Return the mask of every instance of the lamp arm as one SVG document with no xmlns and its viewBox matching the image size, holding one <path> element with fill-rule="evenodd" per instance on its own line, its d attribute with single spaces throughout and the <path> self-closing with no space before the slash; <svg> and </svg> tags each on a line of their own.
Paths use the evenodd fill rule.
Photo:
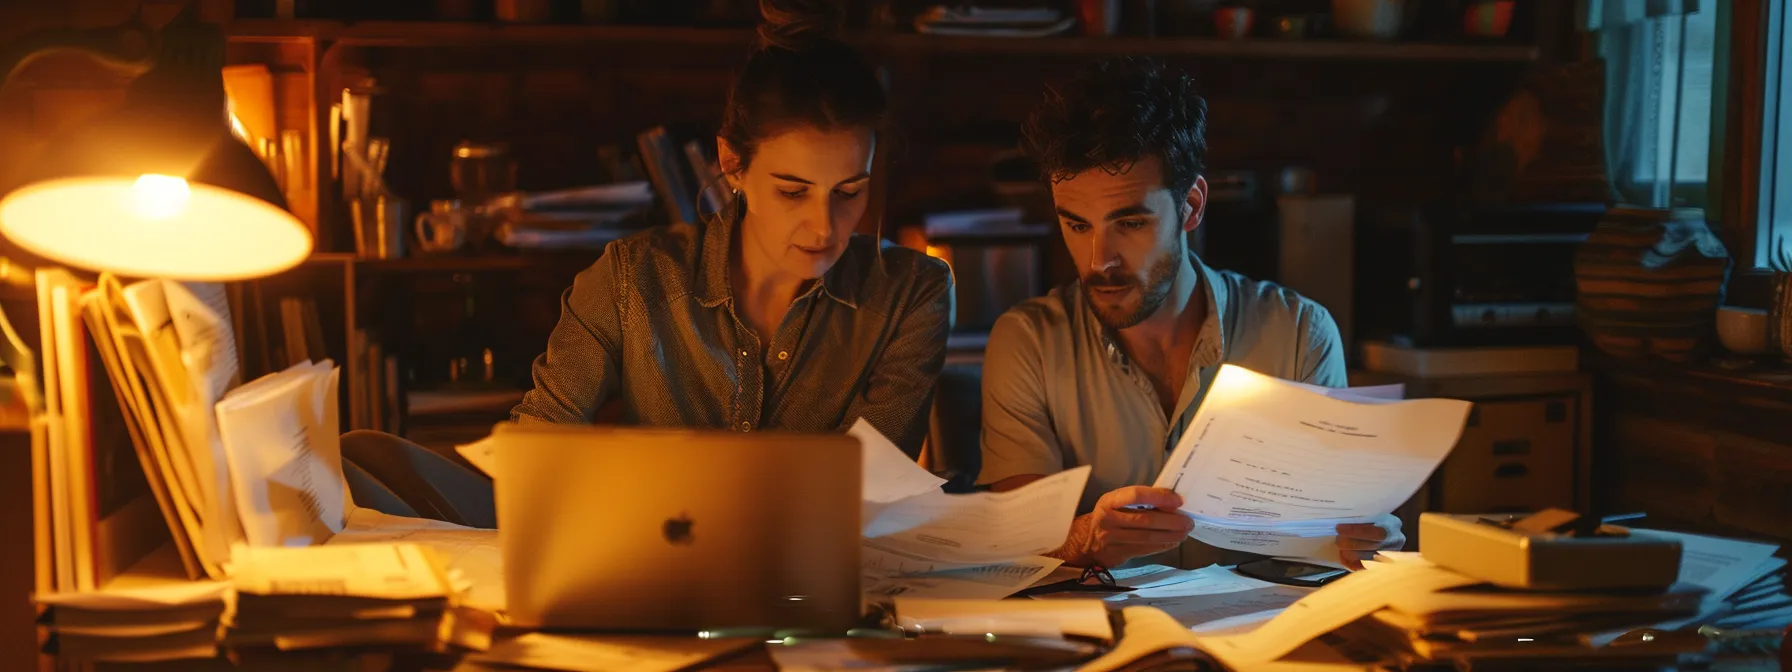
<svg viewBox="0 0 1792 672">
<path fill-rule="evenodd" d="M 16 72 L 39 58 L 57 53 L 73 52 L 86 54 L 110 69 L 132 77 L 145 73 L 154 65 L 156 34 L 143 21 L 140 11 L 117 26 L 85 29 L 49 29 L 28 34 L 0 48 L 0 87 Z"/>
</svg>

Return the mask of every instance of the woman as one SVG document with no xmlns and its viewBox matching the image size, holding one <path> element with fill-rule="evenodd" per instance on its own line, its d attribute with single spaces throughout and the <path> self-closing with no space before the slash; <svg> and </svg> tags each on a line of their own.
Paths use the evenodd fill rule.
<svg viewBox="0 0 1792 672">
<path fill-rule="evenodd" d="M 641 425 L 818 432 L 842 431 L 862 417 L 913 457 L 925 437 L 932 386 L 942 366 L 952 311 L 952 284 L 946 264 L 903 247 L 886 247 L 876 238 L 852 234 L 866 210 L 874 150 L 887 107 L 882 86 L 860 53 L 829 35 L 839 25 L 840 10 L 826 3 L 761 0 L 760 43 L 732 87 L 716 144 L 731 204 L 701 225 L 674 224 L 614 242 L 564 295 L 561 318 L 533 369 L 534 385 L 511 415 L 518 422 L 590 423 L 605 404 L 617 403 L 625 422 Z"/>
</svg>

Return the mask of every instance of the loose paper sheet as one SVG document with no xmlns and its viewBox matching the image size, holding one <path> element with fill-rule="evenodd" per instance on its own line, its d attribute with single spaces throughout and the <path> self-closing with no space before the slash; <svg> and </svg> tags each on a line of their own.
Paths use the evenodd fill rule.
<svg viewBox="0 0 1792 672">
<path fill-rule="evenodd" d="M 216 405 L 217 420 L 226 451 L 242 524 L 250 546 L 303 546 L 321 543 L 342 529 L 350 496 L 342 469 L 336 410 L 338 369 L 327 362 L 296 365 L 280 373 L 271 374 L 234 390 Z"/>
<path fill-rule="evenodd" d="M 899 596 L 970 599 L 1001 599 L 1032 585 L 1060 566 L 1063 561 L 1039 556 L 1024 558 L 1008 563 L 981 565 L 967 565 L 935 562 L 882 547 L 874 540 L 864 540 L 861 549 L 861 589 L 867 602 L 885 601 Z"/>
<path fill-rule="evenodd" d="M 920 558 L 956 564 L 986 564 L 1007 562 L 1021 557 L 1046 554 L 1063 544 L 1091 469 L 1086 465 L 1041 479 L 1018 489 L 1002 493 L 985 492 L 952 496 L 936 490 L 902 500 L 884 511 L 866 537 L 877 538 L 881 547 Z"/>
<path fill-rule="evenodd" d="M 354 544 L 296 547 L 241 547 L 232 555 L 233 583 L 239 593 L 262 595 L 319 595 L 360 597 L 393 600 L 411 600 L 448 597 L 449 588 L 437 573 L 434 562 L 419 545 L 407 543 Z"/>
<path fill-rule="evenodd" d="M 997 634 L 1047 637 L 1078 636 L 1113 642 L 1113 632 L 1106 603 L 1094 598 L 1079 600 L 982 600 L 909 598 L 899 597 L 893 602 L 897 625 L 907 632 L 958 634 Z"/>
<path fill-rule="evenodd" d="M 328 545 L 376 543 L 407 542 L 429 547 L 444 564 L 470 585 L 464 601 L 470 606 L 492 612 L 501 612 L 507 607 L 501 548 L 496 530 L 479 529 L 433 520 L 389 515 L 372 509 L 358 508 L 352 511 L 343 530 L 329 539 Z"/>
<path fill-rule="evenodd" d="M 1276 556 L 1336 562 L 1335 526 L 1342 523 L 1369 522 L 1396 509 L 1423 484 L 1459 439 L 1470 405 L 1461 401 L 1437 399 L 1402 401 L 1373 400 L 1351 391 L 1321 393 L 1239 367 L 1225 365 L 1154 485 L 1176 491 L 1185 499 L 1181 511 L 1197 522 L 1191 536 L 1218 547 Z"/>
<path fill-rule="evenodd" d="M 1316 638 L 1385 607 L 1400 596 L 1418 595 L 1475 584 L 1477 580 L 1433 566 L 1414 563 L 1397 563 L 1372 571 L 1357 572 L 1337 580 L 1297 601 L 1276 617 L 1250 633 L 1234 636 L 1202 638 L 1203 647 L 1235 669 L 1276 660 Z"/>
<path fill-rule="evenodd" d="M 736 638 L 720 639 L 704 639 L 687 637 L 591 636 L 563 634 L 529 633 L 514 638 L 496 641 L 488 651 L 467 656 L 465 661 L 478 664 L 573 672 L 608 672 L 614 670 L 628 670 L 632 672 L 669 672 L 690 668 L 710 660 L 761 644 L 760 640 Z"/>
</svg>

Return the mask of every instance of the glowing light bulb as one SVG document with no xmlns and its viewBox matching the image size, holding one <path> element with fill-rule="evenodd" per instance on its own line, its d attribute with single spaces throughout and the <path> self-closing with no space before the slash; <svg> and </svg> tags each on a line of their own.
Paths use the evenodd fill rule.
<svg viewBox="0 0 1792 672">
<path fill-rule="evenodd" d="M 170 219 L 180 214 L 185 210 L 191 194 L 189 186 L 184 179 L 165 175 L 145 174 L 138 178 L 131 191 L 133 211 L 143 218 L 151 220 L 163 220 Z"/>
</svg>

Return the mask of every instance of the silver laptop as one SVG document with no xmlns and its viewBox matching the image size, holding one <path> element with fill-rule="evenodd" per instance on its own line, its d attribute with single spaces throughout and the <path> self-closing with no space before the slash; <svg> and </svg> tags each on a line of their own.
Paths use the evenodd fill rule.
<svg viewBox="0 0 1792 672">
<path fill-rule="evenodd" d="M 531 628 L 682 631 L 733 628 L 806 628 L 841 631 L 851 628 L 860 616 L 859 567 L 861 451 L 856 440 L 846 436 L 577 426 L 526 426 L 505 424 L 495 430 L 495 488 L 509 615 L 517 625 Z"/>
</svg>

